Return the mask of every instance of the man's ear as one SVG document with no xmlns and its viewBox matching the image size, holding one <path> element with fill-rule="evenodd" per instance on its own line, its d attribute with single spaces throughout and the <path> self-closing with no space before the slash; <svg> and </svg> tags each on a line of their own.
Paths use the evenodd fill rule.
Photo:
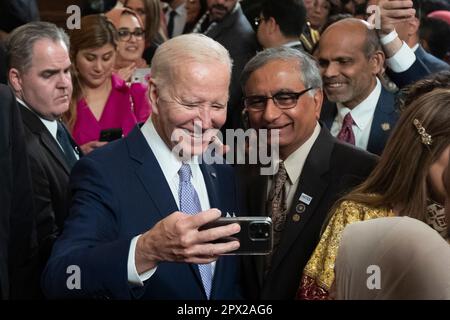
<svg viewBox="0 0 450 320">
<path fill-rule="evenodd" d="M 159 109 L 158 111 L 159 106 L 158 105 L 159 95 L 158 90 L 155 83 L 153 79 L 151 78 L 149 81 L 149 98 L 152 105 L 152 113 L 155 113 L 153 114 L 158 115 L 159 113 Z"/>
<path fill-rule="evenodd" d="M 380 50 L 381 51 L 377 51 L 374 53 L 372 55 L 369 59 L 369 61 L 371 69 L 373 75 L 381 74 L 383 70 L 385 61 L 385 56 L 384 52 Z"/>
<path fill-rule="evenodd" d="M 8 73 L 8 80 L 10 84 L 13 89 L 13 91 L 17 94 L 22 91 L 22 80 L 21 75 L 18 69 L 14 68 L 11 68 Z"/>
<path fill-rule="evenodd" d="M 279 26 L 276 21 L 273 17 L 269 17 L 265 22 L 267 25 L 267 29 L 270 34 L 272 34 L 278 31 L 279 31 Z"/>
</svg>

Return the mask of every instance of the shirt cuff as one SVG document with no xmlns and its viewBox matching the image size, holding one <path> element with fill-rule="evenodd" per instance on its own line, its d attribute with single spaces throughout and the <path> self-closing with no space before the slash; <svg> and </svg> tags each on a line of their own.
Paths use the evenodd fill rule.
<svg viewBox="0 0 450 320">
<path fill-rule="evenodd" d="M 404 72 L 405 71 L 409 69 L 415 61 L 416 57 L 413 50 L 412 50 L 404 41 L 402 46 L 397 53 L 396 53 L 390 58 L 386 59 L 386 62 L 389 68 L 396 73 Z"/>
<path fill-rule="evenodd" d="M 156 271 L 157 267 L 149 270 L 139 275 L 136 268 L 135 261 L 135 255 L 136 245 L 138 240 L 141 235 L 138 235 L 131 240 L 128 258 L 127 269 L 128 276 L 128 280 L 129 284 L 136 286 L 144 286 L 143 282 L 149 279 Z"/>
</svg>

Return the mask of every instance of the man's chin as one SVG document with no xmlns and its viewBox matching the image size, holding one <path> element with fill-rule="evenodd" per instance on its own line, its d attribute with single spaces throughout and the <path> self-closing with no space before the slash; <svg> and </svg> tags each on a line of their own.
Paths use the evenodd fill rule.
<svg viewBox="0 0 450 320">
<path fill-rule="evenodd" d="M 211 17 L 212 21 L 220 22 L 220 21 L 224 19 L 227 14 L 227 12 L 225 11 L 215 11 L 211 13 Z"/>
</svg>

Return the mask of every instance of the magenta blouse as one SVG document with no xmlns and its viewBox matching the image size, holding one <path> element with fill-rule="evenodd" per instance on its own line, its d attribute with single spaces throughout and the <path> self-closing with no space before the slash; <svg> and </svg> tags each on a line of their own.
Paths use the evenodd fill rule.
<svg viewBox="0 0 450 320">
<path fill-rule="evenodd" d="M 134 83 L 129 86 L 118 75 L 112 74 L 111 80 L 112 82 L 112 88 L 99 121 L 95 117 L 91 111 L 84 98 L 80 99 L 77 104 L 77 118 L 73 129 L 72 136 L 79 146 L 91 141 L 98 140 L 102 129 L 121 128 L 125 136 L 132 130 L 137 123 L 145 122 L 151 113 L 151 107 L 147 92 L 148 86 L 141 83 Z"/>
</svg>

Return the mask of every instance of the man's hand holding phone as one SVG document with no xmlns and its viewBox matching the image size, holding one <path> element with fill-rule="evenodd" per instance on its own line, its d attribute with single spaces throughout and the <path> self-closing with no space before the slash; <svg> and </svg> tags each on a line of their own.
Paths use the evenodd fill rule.
<svg viewBox="0 0 450 320">
<path fill-rule="evenodd" d="M 216 220 L 221 216 L 221 212 L 217 209 L 210 209 L 194 215 L 189 215 L 178 211 L 171 214 L 157 223 L 155 226 L 146 232 L 138 239 L 135 254 L 135 261 L 137 272 L 140 274 L 156 267 L 159 262 L 182 262 L 200 264 L 205 264 L 210 263 L 216 260 L 222 255 L 238 249 L 240 245 L 238 240 L 227 242 L 214 243 L 217 239 L 230 237 L 240 232 L 241 229 L 239 224 L 235 223 L 208 229 L 200 230 L 203 226 Z"/>
</svg>

